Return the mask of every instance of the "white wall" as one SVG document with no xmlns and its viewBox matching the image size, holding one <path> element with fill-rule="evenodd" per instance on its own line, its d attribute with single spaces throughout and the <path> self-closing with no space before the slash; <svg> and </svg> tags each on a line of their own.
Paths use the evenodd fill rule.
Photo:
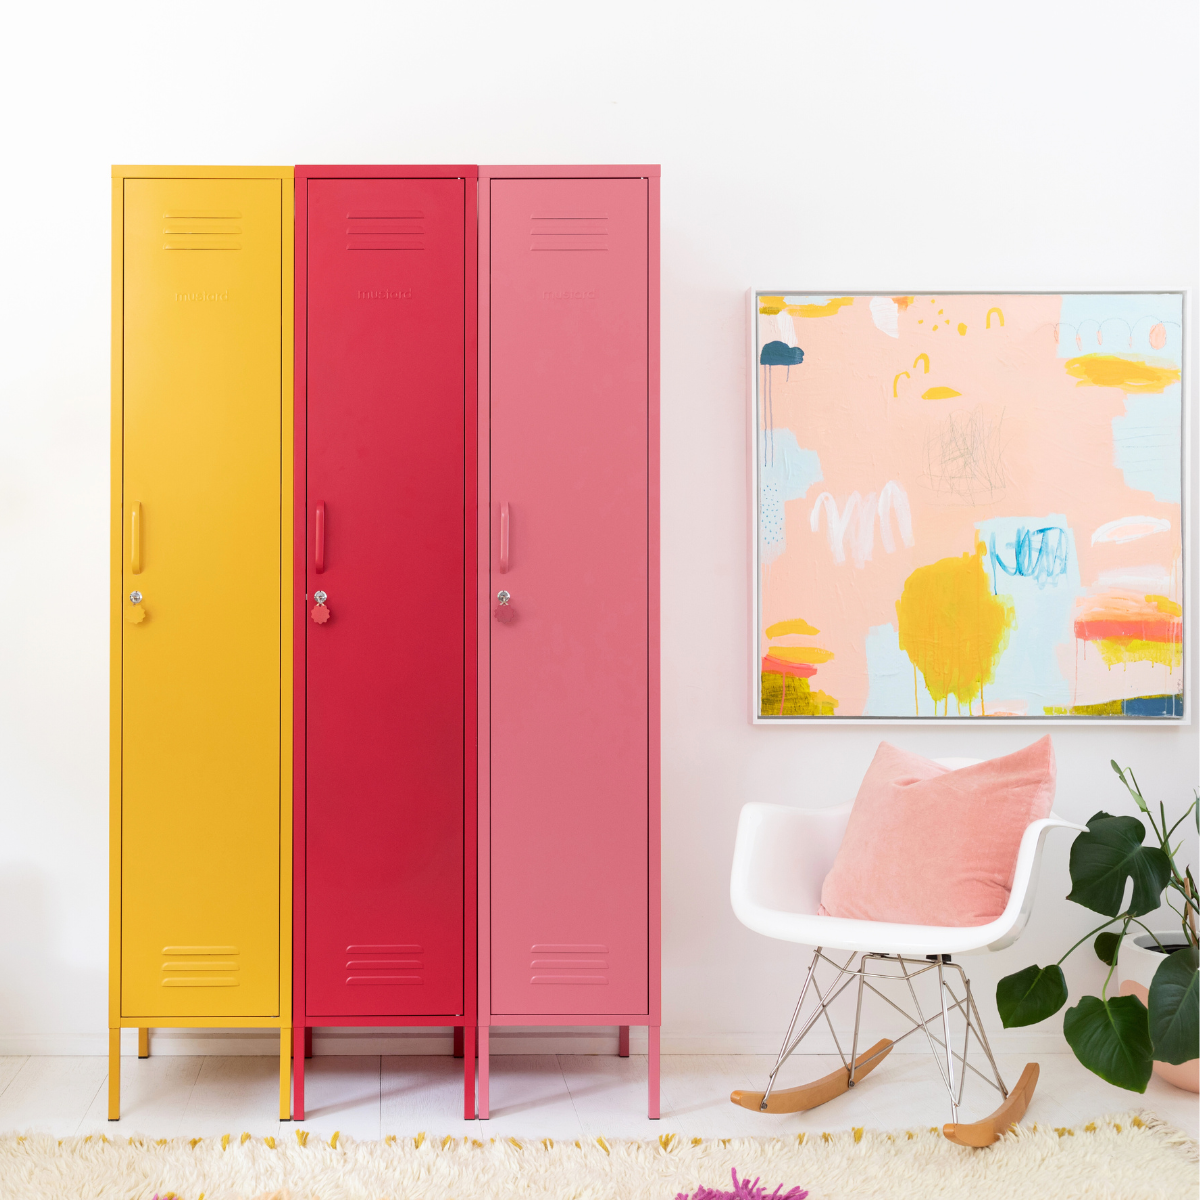
<svg viewBox="0 0 1200 1200">
<path fill-rule="evenodd" d="M 548 4 L 168 3 L 19 7 L 6 18 L 6 65 L 0 88 L 2 276 L 0 306 L 0 1052 L 101 1050 L 106 1021 L 108 318 L 110 163 L 662 162 L 663 172 L 663 576 L 664 1047 L 732 1049 L 774 1045 L 796 989 L 800 954 L 745 931 L 729 912 L 726 883 L 737 811 L 749 799 L 828 803 L 851 796 L 881 736 L 924 753 L 995 756 L 1035 738 L 1035 728 L 753 728 L 748 725 L 744 293 L 752 281 L 813 289 L 1146 289 L 1197 285 L 1197 7 L 1189 0 L 1078 4 L 1008 3 Z M 1197 725 L 1178 728 L 1056 728 L 1061 813 L 1079 818 L 1122 803 L 1108 758 L 1135 765 L 1149 795 L 1180 805 L 1197 779 Z M 995 980 L 1088 929 L 1089 914 L 1065 901 L 1065 838 L 1051 849 L 1031 930 L 1015 950 L 975 964 L 976 991 L 989 1002 Z M 1071 981 L 1099 984 L 1099 964 L 1083 954 Z"/>
</svg>

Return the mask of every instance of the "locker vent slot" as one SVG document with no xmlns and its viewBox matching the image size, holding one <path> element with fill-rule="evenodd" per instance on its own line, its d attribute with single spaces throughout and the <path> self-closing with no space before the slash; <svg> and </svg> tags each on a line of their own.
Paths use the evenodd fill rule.
<svg viewBox="0 0 1200 1200">
<path fill-rule="evenodd" d="M 353 944 L 346 947 L 346 959 L 343 966 L 347 972 L 346 983 L 351 986 L 419 986 L 424 984 L 422 946 L 415 944 Z"/>
<path fill-rule="evenodd" d="M 347 213 L 347 250 L 399 250 L 416 251 L 425 249 L 424 213 L 419 210 L 372 210 Z"/>
<path fill-rule="evenodd" d="M 236 973 L 240 970 L 238 962 L 234 961 L 239 955 L 238 947 L 227 945 L 171 945 L 163 947 L 162 953 L 165 959 L 161 966 L 161 985 L 165 987 L 230 987 L 240 985 Z"/>
<path fill-rule="evenodd" d="M 609 954 L 608 946 L 597 944 L 538 944 L 531 946 L 531 952 L 534 957 L 530 964 L 533 974 L 530 981 L 532 985 L 593 985 L 606 986 L 608 982 L 608 962 L 596 956 Z"/>
<path fill-rule="evenodd" d="M 532 239 L 530 250 L 535 251 L 607 251 L 607 216 L 563 215 L 559 216 L 532 216 L 530 233 Z"/>
<path fill-rule="evenodd" d="M 165 239 L 163 249 L 171 250 L 241 250 L 240 234 L 244 233 L 239 223 L 242 213 L 234 210 L 181 210 L 163 214 L 164 222 L 162 231 Z"/>
</svg>

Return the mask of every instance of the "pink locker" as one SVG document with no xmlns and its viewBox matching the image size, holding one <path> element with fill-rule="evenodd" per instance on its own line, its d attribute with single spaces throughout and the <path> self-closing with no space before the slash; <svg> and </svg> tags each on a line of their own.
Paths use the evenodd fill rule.
<svg viewBox="0 0 1200 1200">
<path fill-rule="evenodd" d="M 628 1054 L 628 1026 L 647 1025 L 649 1038 L 649 1116 L 657 1118 L 660 1008 L 658 506 L 659 169 L 655 167 L 480 168 L 480 447 L 480 552 L 479 1116 L 488 1116 L 488 1030 L 495 1025 L 617 1025 L 622 1053 Z"/>
</svg>

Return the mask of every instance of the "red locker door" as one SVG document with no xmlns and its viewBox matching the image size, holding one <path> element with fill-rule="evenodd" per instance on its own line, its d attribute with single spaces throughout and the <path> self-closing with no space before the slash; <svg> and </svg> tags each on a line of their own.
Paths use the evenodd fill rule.
<svg viewBox="0 0 1200 1200">
<path fill-rule="evenodd" d="M 491 622 L 492 1012 L 500 1014 L 633 1014 L 648 1009 L 648 294 L 647 183 L 639 179 L 493 180 L 491 195 L 491 363 L 492 595 L 508 590 L 513 620 Z M 507 547 L 501 543 L 500 515 L 507 504 Z"/>
<path fill-rule="evenodd" d="M 307 623 L 306 989 L 308 1013 L 334 1015 L 438 1014 L 463 1012 L 464 564 L 465 548 L 464 181 L 456 179 L 311 180 L 308 185 L 307 468 L 308 605 L 324 591 L 329 620 Z"/>
</svg>

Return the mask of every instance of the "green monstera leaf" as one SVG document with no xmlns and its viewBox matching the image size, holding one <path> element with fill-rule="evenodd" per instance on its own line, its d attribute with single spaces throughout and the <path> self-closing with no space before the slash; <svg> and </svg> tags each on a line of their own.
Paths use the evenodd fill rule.
<svg viewBox="0 0 1200 1200">
<path fill-rule="evenodd" d="M 1015 974 L 1002 978 L 997 985 L 996 1002 L 1004 1027 L 1009 1028 L 1030 1025 L 1043 1020 L 1057 1012 L 1066 1003 L 1068 992 L 1063 972 L 1058 965 L 1043 968 L 1031 966 Z"/>
<path fill-rule="evenodd" d="M 1149 913 L 1159 907 L 1162 893 L 1170 880 L 1170 859 L 1160 848 L 1143 846 L 1146 830 L 1141 821 L 1131 816 L 1114 816 L 1100 811 L 1088 821 L 1088 831 L 1075 837 L 1070 854 L 1070 873 L 1073 886 L 1068 899 L 1104 915 L 1115 916 L 1122 911 L 1122 902 L 1128 878 L 1133 879 L 1133 892 L 1129 910 L 1135 916 Z"/>
<path fill-rule="evenodd" d="M 1149 1030 L 1153 1042 L 1155 1058 L 1166 1063 L 1179 1064 L 1200 1057 L 1200 985 L 1198 979 L 1200 952 L 1195 947 L 1187 946 L 1168 955 L 1157 969 L 1149 990 Z"/>
<path fill-rule="evenodd" d="M 1094 950 L 1101 962 L 1109 966 L 1114 966 L 1122 938 L 1121 934 L 1112 931 L 1099 934 L 1094 943 Z"/>
<path fill-rule="evenodd" d="M 1113 1085 L 1141 1093 L 1145 1091 L 1152 1073 L 1153 1051 L 1149 1030 L 1147 1009 L 1136 996 L 1128 995 L 1105 1000 L 1092 996 L 1083 996 L 1076 1007 L 1067 1010 L 1063 1024 L 1064 1035 L 1079 1061 L 1091 1071 Z"/>
</svg>

